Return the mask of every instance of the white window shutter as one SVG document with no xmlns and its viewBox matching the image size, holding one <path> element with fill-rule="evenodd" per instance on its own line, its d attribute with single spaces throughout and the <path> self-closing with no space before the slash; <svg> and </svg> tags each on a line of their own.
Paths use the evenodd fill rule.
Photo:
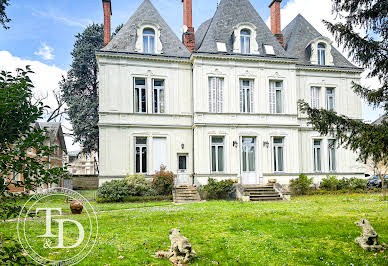
<svg viewBox="0 0 388 266">
<path fill-rule="evenodd" d="M 270 113 L 274 114 L 276 111 L 276 107 L 275 90 L 275 82 L 270 82 L 269 91 L 269 97 L 270 109 Z"/>
<path fill-rule="evenodd" d="M 252 80 L 249 82 L 250 86 L 250 103 L 249 103 L 251 108 L 250 109 L 251 113 L 255 112 L 254 111 L 253 106 L 254 106 L 253 89 L 253 82 Z"/>
<path fill-rule="evenodd" d="M 221 78 L 217 78 L 218 83 L 217 90 L 218 93 L 217 94 L 218 97 L 217 102 L 218 103 L 217 110 L 218 113 L 222 113 L 223 111 L 223 84 L 224 80 Z"/>
<path fill-rule="evenodd" d="M 243 110 L 243 99 L 244 101 L 243 96 L 243 80 L 240 79 L 240 111 L 242 114 Z"/>
<path fill-rule="evenodd" d="M 215 112 L 216 110 L 216 78 L 212 77 L 213 78 L 209 78 L 209 112 Z"/>
</svg>

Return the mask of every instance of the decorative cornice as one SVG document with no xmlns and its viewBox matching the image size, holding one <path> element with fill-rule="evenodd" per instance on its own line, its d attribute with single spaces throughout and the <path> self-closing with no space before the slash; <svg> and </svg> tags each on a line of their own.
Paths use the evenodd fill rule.
<svg viewBox="0 0 388 266">
<path fill-rule="evenodd" d="M 335 66 L 328 66 L 314 65 L 296 64 L 296 70 L 305 70 L 321 72 L 337 72 L 356 73 L 361 73 L 365 70 L 364 69 L 360 68 L 341 67 Z"/>
<path fill-rule="evenodd" d="M 226 60 L 247 61 L 260 62 L 269 62 L 287 64 L 296 64 L 297 62 L 297 58 L 289 57 L 266 56 L 260 55 L 244 55 L 240 54 L 220 53 L 211 53 L 193 52 L 191 58 L 192 62 L 195 58 L 205 58 L 209 59 Z"/>
<path fill-rule="evenodd" d="M 161 54 L 146 54 L 130 52 L 125 52 L 107 51 L 103 51 L 99 50 L 101 51 L 96 51 L 96 57 L 121 58 L 134 59 L 143 60 L 156 61 L 169 62 L 190 63 L 190 59 L 187 57 L 169 56 Z"/>
</svg>

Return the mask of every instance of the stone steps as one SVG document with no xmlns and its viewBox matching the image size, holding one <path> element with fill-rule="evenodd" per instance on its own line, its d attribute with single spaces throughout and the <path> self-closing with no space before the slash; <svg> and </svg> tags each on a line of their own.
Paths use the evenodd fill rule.
<svg viewBox="0 0 388 266">
<path fill-rule="evenodd" d="M 249 200 L 252 201 L 276 201 L 283 200 L 279 193 L 276 191 L 272 185 L 265 185 L 263 186 L 248 186 L 244 187 L 244 194 L 245 196 L 249 196 Z"/>
<path fill-rule="evenodd" d="M 200 202 L 201 200 L 200 196 L 196 188 L 187 186 L 182 186 L 174 189 L 173 193 L 173 197 L 174 203 L 185 203 Z"/>
</svg>

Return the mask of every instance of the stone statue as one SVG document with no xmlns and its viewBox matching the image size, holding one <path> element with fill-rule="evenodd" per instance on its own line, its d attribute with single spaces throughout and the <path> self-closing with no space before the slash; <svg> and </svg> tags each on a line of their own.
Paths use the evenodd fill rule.
<svg viewBox="0 0 388 266">
<path fill-rule="evenodd" d="M 192 248 L 190 241 L 180 233 L 180 230 L 174 228 L 169 231 L 169 236 L 171 243 L 170 250 L 168 251 L 159 251 L 157 252 L 155 257 L 162 258 L 168 258 L 173 265 L 178 265 L 187 264 L 192 256 L 195 255 L 195 252 Z"/>
<path fill-rule="evenodd" d="M 361 236 L 355 239 L 356 242 L 360 244 L 360 245 L 364 250 L 371 251 L 379 251 L 383 249 L 383 247 L 382 246 L 378 244 L 378 235 L 368 220 L 364 219 L 360 219 L 362 220 L 355 222 L 356 225 L 362 228 L 362 232 Z"/>
</svg>

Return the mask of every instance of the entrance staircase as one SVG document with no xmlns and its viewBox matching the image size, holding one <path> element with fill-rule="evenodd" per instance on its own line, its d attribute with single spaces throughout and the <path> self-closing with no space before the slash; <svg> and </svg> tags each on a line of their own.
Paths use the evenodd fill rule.
<svg viewBox="0 0 388 266">
<path fill-rule="evenodd" d="M 189 186 L 180 186 L 173 189 L 173 199 L 174 203 L 187 203 L 200 202 L 201 200 L 199 193 L 195 187 Z"/>
<path fill-rule="evenodd" d="M 243 186 L 243 191 L 244 196 L 249 196 L 249 200 L 252 201 L 278 201 L 283 200 L 283 199 L 279 193 L 274 189 L 273 185 L 267 184 L 269 185 L 259 186 L 253 185 L 247 186 Z"/>
</svg>

